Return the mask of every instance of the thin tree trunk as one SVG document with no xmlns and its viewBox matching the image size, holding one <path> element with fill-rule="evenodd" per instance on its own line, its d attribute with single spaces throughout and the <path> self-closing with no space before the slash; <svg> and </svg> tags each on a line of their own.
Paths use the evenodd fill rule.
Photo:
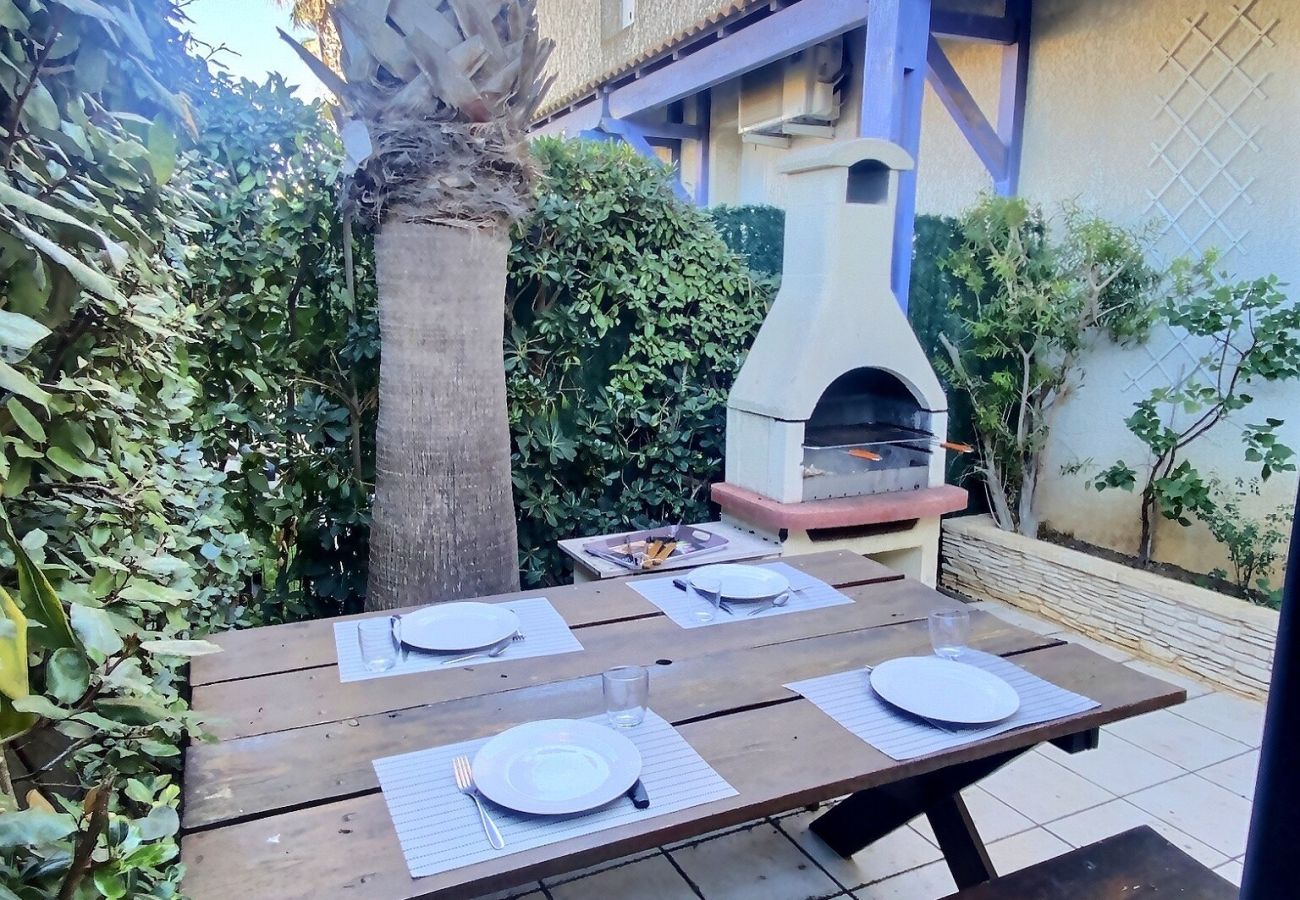
<svg viewBox="0 0 1300 900">
<path fill-rule="evenodd" d="M 382 349 L 377 437 L 376 490 L 371 534 L 368 609 L 380 609 L 518 590 L 519 576 L 502 349 L 508 234 L 502 229 L 477 229 L 387 221 L 375 236 Z"/>
</svg>

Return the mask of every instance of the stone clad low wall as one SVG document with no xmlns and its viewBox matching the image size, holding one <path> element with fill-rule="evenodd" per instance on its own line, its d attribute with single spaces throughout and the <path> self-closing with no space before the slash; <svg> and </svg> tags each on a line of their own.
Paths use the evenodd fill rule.
<svg viewBox="0 0 1300 900">
<path fill-rule="evenodd" d="M 999 530 L 987 516 L 945 519 L 942 530 L 940 583 L 943 587 L 974 599 L 996 599 L 1189 675 L 1251 697 L 1264 697 L 1268 691 L 1279 613 L 1238 599 L 1052 544 Z"/>
</svg>

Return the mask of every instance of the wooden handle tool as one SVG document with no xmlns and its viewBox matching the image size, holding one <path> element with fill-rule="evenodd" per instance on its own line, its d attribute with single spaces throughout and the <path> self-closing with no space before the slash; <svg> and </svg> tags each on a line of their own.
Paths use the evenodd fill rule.
<svg viewBox="0 0 1300 900">
<path fill-rule="evenodd" d="M 960 453 L 968 453 L 974 449 L 971 445 L 959 442 L 947 441 L 940 441 L 939 446 L 952 451 Z"/>
<path fill-rule="evenodd" d="M 847 451 L 850 455 L 855 457 L 873 461 L 879 461 L 883 458 L 880 454 L 861 448 L 852 448 Z"/>
</svg>

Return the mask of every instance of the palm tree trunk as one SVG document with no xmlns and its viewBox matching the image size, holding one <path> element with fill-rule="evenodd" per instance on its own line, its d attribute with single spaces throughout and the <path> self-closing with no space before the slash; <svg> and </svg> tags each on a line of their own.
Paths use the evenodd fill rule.
<svg viewBox="0 0 1300 900">
<path fill-rule="evenodd" d="M 375 497 L 372 525 L 367 609 L 382 609 L 517 590 L 519 584 L 516 527 L 511 488 L 510 451 L 502 354 L 506 263 L 509 241 L 506 230 L 406 223 L 389 219 L 375 237 L 382 350 Z"/>
</svg>

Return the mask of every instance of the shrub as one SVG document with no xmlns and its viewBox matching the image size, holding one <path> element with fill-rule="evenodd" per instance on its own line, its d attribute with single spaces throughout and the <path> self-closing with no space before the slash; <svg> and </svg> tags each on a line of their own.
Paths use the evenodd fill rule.
<svg viewBox="0 0 1300 900">
<path fill-rule="evenodd" d="M 706 213 L 673 197 L 669 171 L 620 145 L 542 139 L 532 145 L 544 172 L 535 214 L 519 227 L 511 254 L 507 309 L 506 364 L 510 419 L 515 448 L 513 463 L 523 574 L 527 584 L 553 583 L 564 569 L 554 541 L 571 536 L 708 516 L 707 485 L 721 475 L 727 391 L 767 309 L 767 297 L 713 229 Z"/>
<path fill-rule="evenodd" d="M 1115 487 L 1133 491 L 1141 477 L 1139 560 L 1145 564 L 1153 557 L 1157 514 L 1186 526 L 1194 515 L 1210 521 L 1218 516 L 1207 480 L 1187 457 L 1188 448 L 1224 420 L 1253 404 L 1251 385 L 1300 379 L 1300 309 L 1285 297 L 1275 276 L 1234 282 L 1216 268 L 1214 255 L 1198 261 L 1180 260 L 1174 267 L 1174 287 L 1162 313 L 1170 324 L 1208 342 L 1198 370 L 1178 384 L 1156 388 L 1136 405 L 1124 424 L 1149 450 L 1150 462 L 1136 468 L 1119 459 L 1091 482 L 1099 491 Z M 1285 421 L 1268 416 L 1263 423 L 1246 423 L 1241 434 L 1245 461 L 1260 464 L 1260 479 L 1266 481 L 1274 472 L 1295 470 L 1294 451 L 1280 440 L 1277 433 Z"/>
<path fill-rule="evenodd" d="M 10 897 L 173 896 L 179 879 L 175 776 L 183 734 L 193 726 L 180 692 L 183 657 L 213 648 L 188 639 L 206 626 L 244 621 L 244 597 L 259 551 L 235 524 L 222 471 L 205 459 L 195 433 L 200 391 L 186 348 L 202 337 L 203 322 L 185 296 L 187 247 L 204 223 L 203 201 L 190 172 L 203 162 L 183 145 L 192 137 L 193 109 L 184 95 L 208 77 L 202 62 L 184 54 L 176 6 L 167 0 L 121 0 L 111 5 L 4 0 L 0 31 L 8 66 L 0 79 L 0 160 L 0 256 L 4 289 L 0 297 L 0 475 L 8 518 L 0 528 L 0 793 L 0 893 Z"/>
<path fill-rule="evenodd" d="M 1042 210 L 1022 199 L 986 196 L 960 217 L 961 244 L 945 263 L 960 288 L 952 303 L 961 323 L 958 333 L 939 337 L 946 354 L 939 367 L 948 381 L 970 397 L 978 456 L 977 467 L 995 520 L 1001 528 L 1035 536 L 1038 526 L 1033 500 L 1054 407 L 1079 380 L 1078 357 L 1101 335 L 1120 341 L 1144 339 L 1152 320 L 1158 276 L 1147 266 L 1138 237 L 1102 220 L 1067 208 L 1063 235 L 1054 241 Z"/>
<path fill-rule="evenodd" d="M 785 213 L 778 207 L 767 205 L 735 205 L 719 204 L 707 210 L 719 235 L 727 246 L 742 259 L 751 272 L 778 282 L 782 270 L 783 258 Z"/>
</svg>

